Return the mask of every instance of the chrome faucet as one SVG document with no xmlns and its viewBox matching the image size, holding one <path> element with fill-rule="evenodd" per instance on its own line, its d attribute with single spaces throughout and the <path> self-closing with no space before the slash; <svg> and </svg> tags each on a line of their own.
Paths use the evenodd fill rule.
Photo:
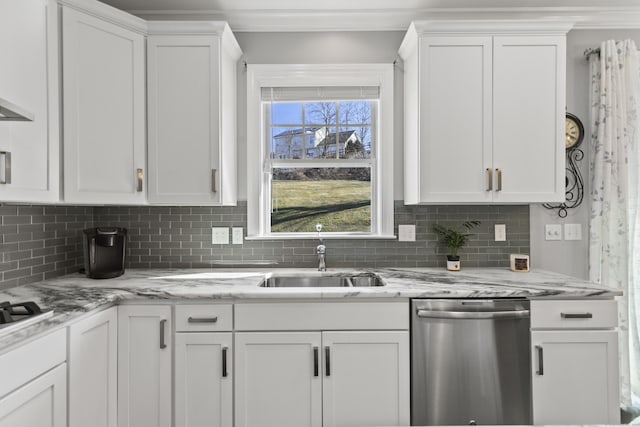
<svg viewBox="0 0 640 427">
<path fill-rule="evenodd" d="M 318 246 L 316 248 L 316 253 L 318 256 L 319 265 L 318 263 L 318 271 L 326 271 L 325 257 L 326 251 L 326 246 L 324 245 L 322 235 L 321 237 L 322 224 L 318 223 L 316 226 L 316 230 L 318 234 L 318 238 L 319 242 Z"/>
</svg>

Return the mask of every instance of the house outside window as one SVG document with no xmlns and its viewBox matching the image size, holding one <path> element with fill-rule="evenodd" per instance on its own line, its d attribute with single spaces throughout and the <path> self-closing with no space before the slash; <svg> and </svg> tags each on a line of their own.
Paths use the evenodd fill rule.
<svg viewBox="0 0 640 427">
<path fill-rule="evenodd" d="M 393 185 L 391 180 L 393 155 L 393 96 L 392 92 L 393 72 L 391 65 L 358 65 L 323 66 L 249 65 L 248 70 L 248 238 L 316 238 L 315 223 L 323 224 L 323 237 L 358 238 L 393 237 Z M 388 122 L 382 126 L 383 118 Z"/>
</svg>

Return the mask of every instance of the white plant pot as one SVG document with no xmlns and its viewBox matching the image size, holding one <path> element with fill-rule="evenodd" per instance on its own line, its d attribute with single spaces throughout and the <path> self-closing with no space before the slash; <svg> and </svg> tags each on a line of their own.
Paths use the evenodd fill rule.
<svg viewBox="0 0 640 427">
<path fill-rule="evenodd" d="M 460 271 L 460 257 L 458 256 L 447 256 L 447 270 L 452 271 Z"/>
</svg>

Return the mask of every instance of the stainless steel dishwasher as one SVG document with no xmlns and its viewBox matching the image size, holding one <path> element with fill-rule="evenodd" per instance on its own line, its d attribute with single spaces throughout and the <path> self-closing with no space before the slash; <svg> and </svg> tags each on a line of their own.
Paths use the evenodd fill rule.
<svg viewBox="0 0 640 427">
<path fill-rule="evenodd" d="M 411 306 L 411 425 L 531 425 L 530 335 L 529 301 L 521 299 L 495 299 L 491 300 L 465 299 L 436 300 L 432 299 L 413 299 Z"/>
</svg>

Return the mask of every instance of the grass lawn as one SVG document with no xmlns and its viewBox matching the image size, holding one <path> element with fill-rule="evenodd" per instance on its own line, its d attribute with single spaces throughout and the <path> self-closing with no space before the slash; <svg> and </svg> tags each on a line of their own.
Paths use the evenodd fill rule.
<svg viewBox="0 0 640 427">
<path fill-rule="evenodd" d="M 323 226 L 323 231 L 332 232 L 358 231 L 363 232 L 369 232 L 371 225 L 370 220 L 371 186 L 370 182 L 347 180 L 330 180 L 312 181 L 274 180 L 272 189 L 273 211 L 271 216 L 272 224 L 272 232 L 315 232 L 315 224 L 320 222 Z"/>
</svg>

